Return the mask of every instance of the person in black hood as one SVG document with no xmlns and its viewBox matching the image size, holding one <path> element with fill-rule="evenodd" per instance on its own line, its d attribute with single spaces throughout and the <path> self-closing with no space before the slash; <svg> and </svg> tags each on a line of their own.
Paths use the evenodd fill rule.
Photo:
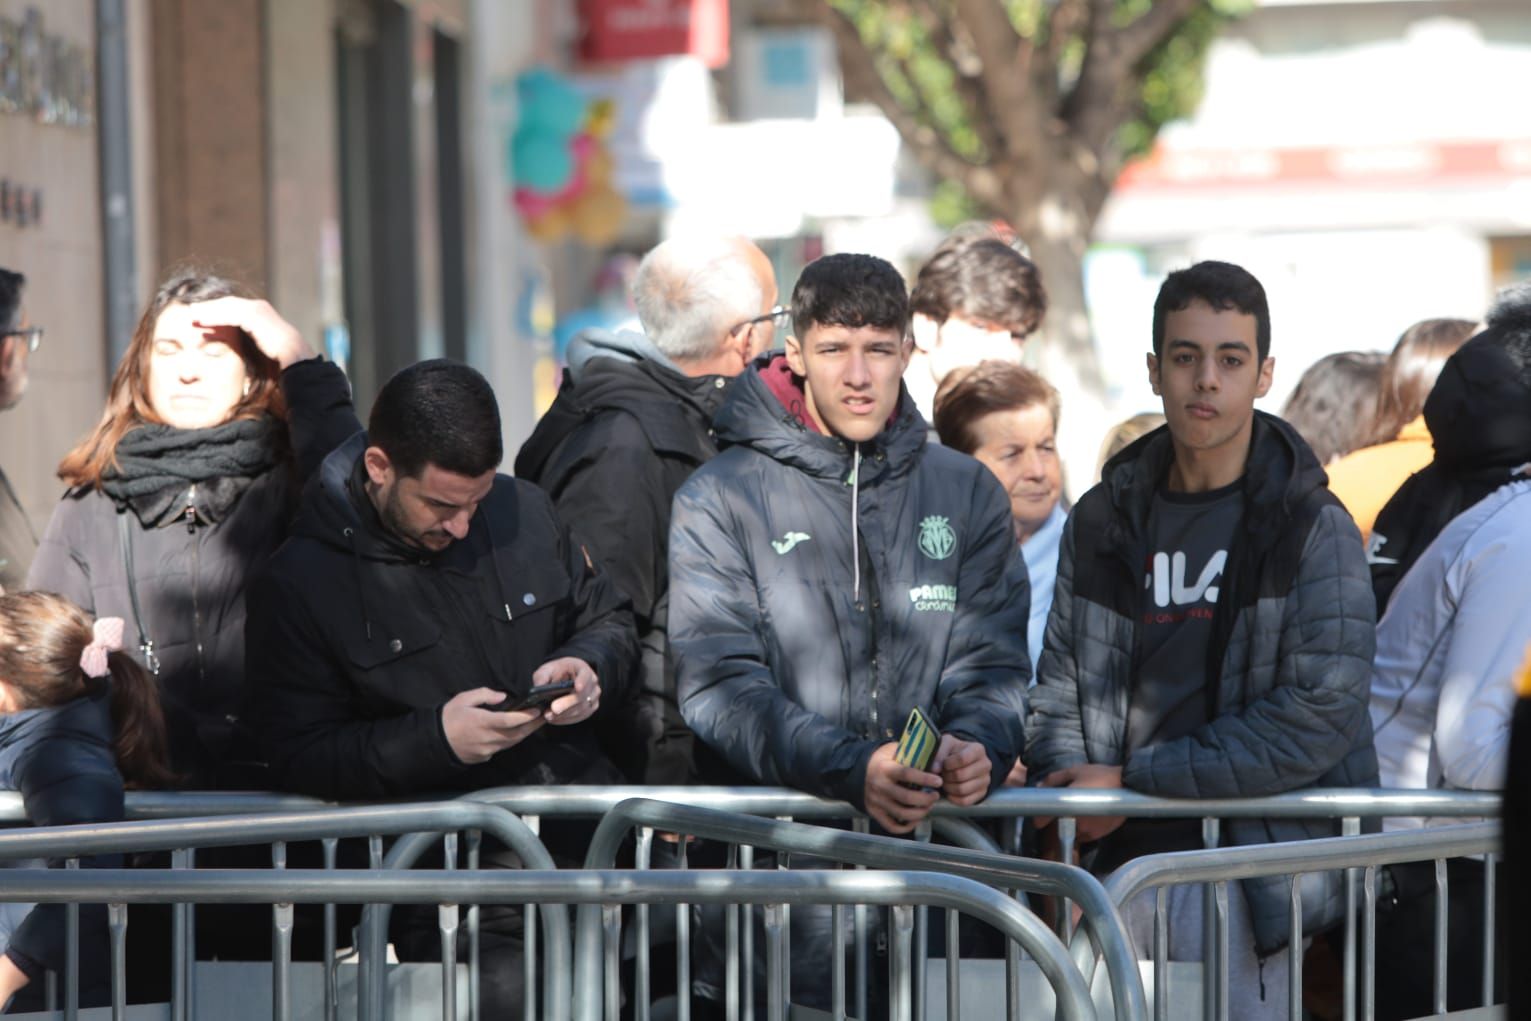
<svg viewBox="0 0 1531 1021">
<path fill-rule="evenodd" d="M 656 785 L 695 783 L 693 736 L 680 717 L 667 661 L 668 535 L 673 495 L 693 471 L 717 453 L 711 423 L 730 383 L 758 353 L 769 349 L 786 311 L 776 307 L 777 291 L 773 268 L 760 249 L 742 238 L 664 241 L 644 257 L 634 282 L 634 298 L 645 333 L 583 333 L 571 343 L 563 388 L 516 458 L 515 474 L 546 489 L 561 516 L 586 544 L 591 556 L 632 601 L 643 651 L 641 682 L 602 739 L 632 783 Z"/>
<path fill-rule="evenodd" d="M 805 267 L 792 293 L 794 329 L 784 355 L 766 355 L 738 380 L 714 423 L 724 451 L 694 474 L 676 496 L 670 539 L 671 595 L 670 638 L 682 715 L 701 740 L 750 782 L 794 788 L 849 802 L 889 832 L 910 833 L 941 797 L 963 806 L 978 803 L 1003 782 L 1020 750 L 1029 666 L 1025 646 L 1029 590 L 1006 495 L 993 473 L 971 457 L 927 442 L 929 429 L 900 380 L 911 350 L 904 283 L 889 263 L 867 255 L 831 255 Z M 830 913 L 793 909 L 793 1001 L 825 1009 L 830 998 Z M 923 710 L 942 735 L 929 766 L 923 770 L 900 764 L 895 754 L 901 730 L 914 708 Z M 698 968 L 698 989 L 709 1000 L 722 995 L 711 961 Z"/>
<path fill-rule="evenodd" d="M 1424 417 L 1435 447 L 1432 462 L 1405 481 L 1378 514 L 1367 550 L 1379 618 L 1387 606 L 1396 585 L 1449 521 L 1504 484 L 1521 477 L 1531 458 L 1531 285 L 1525 284 L 1503 291 L 1485 319 L 1485 328 L 1448 358 L 1424 404 Z"/>
<path fill-rule="evenodd" d="M 57 473 L 70 488 L 54 510 L 28 575 L 27 587 L 59 593 L 89 612 L 127 620 L 132 655 L 156 678 L 168 718 L 173 764 L 189 786 L 256 789 L 266 786 L 253 737 L 243 722 L 245 590 L 250 578 L 287 535 L 304 479 L 333 447 L 359 429 L 344 373 L 315 354 L 297 330 L 236 282 L 191 269 L 176 273 L 157 289 L 113 378 L 105 409 L 95 429 L 63 458 Z"/>
<path fill-rule="evenodd" d="M 1064 526 L 1054 598 L 1033 691 L 1026 764 L 1042 787 L 1130 789 L 1162 797 L 1246 799 L 1314 786 L 1372 786 L 1378 774 L 1367 701 L 1376 630 L 1356 525 L 1331 493 L 1313 451 L 1287 423 L 1253 408 L 1272 380 L 1269 313 L 1263 286 L 1247 271 L 1228 263 L 1204 262 L 1168 275 L 1156 299 L 1148 372 L 1152 388 L 1162 397 L 1167 424 L 1127 447 L 1105 465 L 1102 482 L 1083 495 Z M 1289 917 L 1289 885 L 1285 878 L 1248 879 L 1229 901 L 1229 965 L 1236 1018 L 1286 1017 Z M 1103 874 L 1140 855 L 1202 846 L 1198 820 L 1079 819 L 1078 835 L 1092 869 Z M 1170 960 L 1201 960 L 1201 893 L 1191 886 L 1173 889 L 1168 912 Z M 1336 834 L 1337 827 L 1315 820 L 1247 819 L 1226 822 L 1222 837 L 1240 845 Z M 1303 876 L 1298 886 L 1306 933 L 1340 920 L 1345 902 L 1337 875 Z M 1140 949 L 1148 947 L 1154 921 L 1152 896 L 1130 902 L 1125 913 Z"/>
<path fill-rule="evenodd" d="M 470 791 L 497 786 L 620 782 L 619 774 L 603 756 L 590 721 L 607 698 L 620 706 L 638 651 L 629 605 L 557 519 L 547 496 L 533 485 L 496 474 L 502 456 L 500 419 L 493 392 L 482 375 L 465 365 L 437 359 L 402 369 L 381 389 L 367 428 L 330 454 L 308 489 L 292 534 L 251 589 L 246 648 L 256 721 L 278 787 L 327 799 L 355 800 Z M 520 913 L 515 908 L 483 908 L 485 1016 L 508 1016 L 521 1010 Z M 440 952 L 435 912 L 396 911 L 395 942 L 405 959 L 427 959 Z M 545 826 L 543 841 L 566 861 L 582 853 L 579 834 Z M 515 709 L 539 686 L 572 680 L 574 689 L 544 705 Z M 514 857 L 502 849 L 485 853 L 490 864 L 516 866 Z"/>
</svg>

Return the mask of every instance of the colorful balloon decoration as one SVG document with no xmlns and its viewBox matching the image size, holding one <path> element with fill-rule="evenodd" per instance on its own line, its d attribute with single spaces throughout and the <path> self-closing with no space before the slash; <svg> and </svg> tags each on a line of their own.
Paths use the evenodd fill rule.
<svg viewBox="0 0 1531 1021">
<path fill-rule="evenodd" d="M 613 160 L 606 143 L 615 125 L 616 108 L 610 99 L 587 100 L 561 76 L 543 67 L 523 73 L 516 81 L 520 120 L 510 144 L 511 179 L 515 182 L 512 200 L 530 235 L 540 241 L 558 241 L 572 232 L 584 243 L 598 247 L 611 243 L 619 234 L 626 215 L 625 198 L 612 186 Z"/>
</svg>

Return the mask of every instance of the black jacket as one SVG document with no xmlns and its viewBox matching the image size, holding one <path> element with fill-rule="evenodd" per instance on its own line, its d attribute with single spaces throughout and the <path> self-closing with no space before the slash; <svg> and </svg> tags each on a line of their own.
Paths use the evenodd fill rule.
<svg viewBox="0 0 1531 1021">
<path fill-rule="evenodd" d="M 1436 450 L 1433 462 L 1406 480 L 1379 513 L 1374 526 L 1369 559 L 1379 618 L 1397 584 L 1449 521 L 1504 484 L 1519 476 L 1519 470 L 1531 460 L 1531 389 L 1526 383 L 1527 372 L 1508 354 L 1496 327 L 1491 327 L 1451 354 L 1443 368 L 1422 410 Z"/>
<path fill-rule="evenodd" d="M 985 745 L 996 785 L 1006 776 L 1020 750 L 1029 665 L 1025 647 L 1029 589 L 1005 495 L 994 475 L 973 458 L 926 442 L 928 427 L 905 392 L 891 425 L 857 452 L 845 441 L 810 432 L 763 381 L 768 355 L 736 382 L 714 426 L 726 449 L 694 475 L 676 497 L 671 535 L 671 645 L 683 715 L 699 737 L 754 783 L 787 786 L 863 806 L 866 765 L 874 749 L 898 737 L 913 706 L 929 712 L 939 729 Z"/>
<path fill-rule="evenodd" d="M 536 668 L 553 657 L 576 656 L 593 666 L 603 688 L 603 706 L 620 704 L 637 651 L 628 603 L 590 563 L 557 520 L 547 496 L 535 487 L 501 475 L 472 519 L 468 535 L 437 555 L 409 550 L 388 535 L 354 481 L 367 436 L 358 434 L 331 455 L 308 487 L 292 534 L 251 589 L 246 649 L 253 711 L 277 786 L 334 800 L 371 799 L 522 784 L 614 781 L 617 773 L 601 755 L 590 723 L 544 728 L 484 763 L 465 766 L 452 752 L 442 727 L 441 708 L 453 695 L 482 685 L 524 695 Z"/>
<path fill-rule="evenodd" d="M 631 782 L 643 784 L 683 784 L 696 781 L 692 735 L 679 714 L 672 671 L 667 667 L 668 537 L 673 496 L 689 476 L 717 452 L 710 421 L 723 400 L 728 381 L 724 376 L 689 377 L 661 363 L 642 336 L 622 333 L 612 337 L 575 339 L 564 386 L 515 460 L 515 475 L 539 485 L 550 494 L 558 511 L 603 570 L 632 601 L 642 650 L 641 682 L 607 742 Z"/>
<path fill-rule="evenodd" d="M 1258 797 L 1313 786 L 1374 786 L 1378 774 L 1368 704 L 1376 632 L 1362 548 L 1355 524 L 1326 486 L 1326 477 L 1311 450 L 1285 421 L 1256 412 L 1243 487 L 1246 512 L 1230 548 L 1214 613 L 1207 657 L 1206 722 L 1187 736 L 1127 753 L 1127 723 L 1134 684 L 1152 501 L 1174 458 L 1169 430 L 1164 426 L 1128 447 L 1106 464 L 1102 482 L 1080 498 L 1064 529 L 1055 594 L 1039 664 L 1026 759 L 1035 779 L 1075 763 L 1121 765 L 1123 787 L 1163 797 L 1206 798 Z M 1283 947 L 1288 935 L 1288 883 L 1270 878 L 1244 881 L 1260 952 Z M 1337 824 L 1323 820 L 1239 819 L 1224 824 L 1225 842 L 1240 845 L 1336 835 Z M 1304 914 L 1309 932 L 1341 917 L 1343 899 L 1336 874 L 1312 874 L 1303 879 Z"/>
<path fill-rule="evenodd" d="M 50 708 L 28 710 L 0 716 L 0 788 L 19 791 L 28 817 L 34 827 L 118 821 L 124 817 L 123 782 L 116 765 L 109 697 L 103 693 Z M 35 979 L 39 966 L 63 973 L 66 953 L 65 905 L 51 904 L 34 907 L 10 936 L 5 950 L 20 967 Z M 94 986 L 106 980 L 109 955 L 105 909 L 100 905 L 83 906 L 80 921 L 82 981 Z M 86 867 L 117 867 L 122 863 L 120 854 L 84 858 Z M 30 862 L 12 862 L 9 867 L 25 867 Z M 48 864 L 60 868 L 60 860 Z"/>
<path fill-rule="evenodd" d="M 198 510 L 189 527 L 179 517 L 160 527 L 144 528 L 136 516 L 98 489 L 77 489 L 67 493 L 52 515 L 28 577 L 29 587 L 61 594 L 96 616 L 121 616 L 127 623 L 126 651 L 141 663 L 138 628 L 153 640 L 175 765 L 195 785 L 246 784 L 244 777 L 228 777 L 228 763 L 254 756 L 254 742 L 238 719 L 244 699 L 244 631 L 247 586 L 255 573 L 286 537 L 298 503 L 302 481 L 334 447 L 361 428 L 351 404 L 349 385 L 338 366 L 315 358 L 292 365 L 280 380 L 289 407 L 288 430 L 293 458 L 253 480 L 231 501 L 208 502 L 208 486 L 195 491 Z M 139 614 L 135 613 L 123 545 L 123 524 L 129 531 Z"/>
</svg>

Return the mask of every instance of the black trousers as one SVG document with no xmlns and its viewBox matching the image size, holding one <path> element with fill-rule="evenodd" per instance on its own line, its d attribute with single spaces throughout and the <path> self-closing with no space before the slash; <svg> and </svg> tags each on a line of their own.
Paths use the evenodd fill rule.
<svg viewBox="0 0 1531 1021">
<path fill-rule="evenodd" d="M 1436 905 L 1433 861 L 1386 866 L 1378 901 L 1376 931 L 1376 1017 L 1381 1021 L 1412 1018 L 1433 1013 L 1435 914 Z M 1454 859 L 1447 862 L 1448 894 L 1447 935 L 1447 1010 L 1454 1011 L 1482 1006 L 1484 897 L 1484 863 L 1470 859 Z M 1505 987 L 1504 940 L 1510 919 L 1496 919 L 1495 1002 L 1502 1002 Z"/>
</svg>

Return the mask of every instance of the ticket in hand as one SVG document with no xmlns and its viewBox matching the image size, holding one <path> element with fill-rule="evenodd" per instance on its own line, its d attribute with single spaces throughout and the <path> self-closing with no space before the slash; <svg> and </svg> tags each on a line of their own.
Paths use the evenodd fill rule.
<svg viewBox="0 0 1531 1021">
<path fill-rule="evenodd" d="M 942 736 L 923 711 L 917 706 L 912 709 L 895 753 L 895 759 L 898 763 L 922 771 L 926 771 Z"/>
</svg>

